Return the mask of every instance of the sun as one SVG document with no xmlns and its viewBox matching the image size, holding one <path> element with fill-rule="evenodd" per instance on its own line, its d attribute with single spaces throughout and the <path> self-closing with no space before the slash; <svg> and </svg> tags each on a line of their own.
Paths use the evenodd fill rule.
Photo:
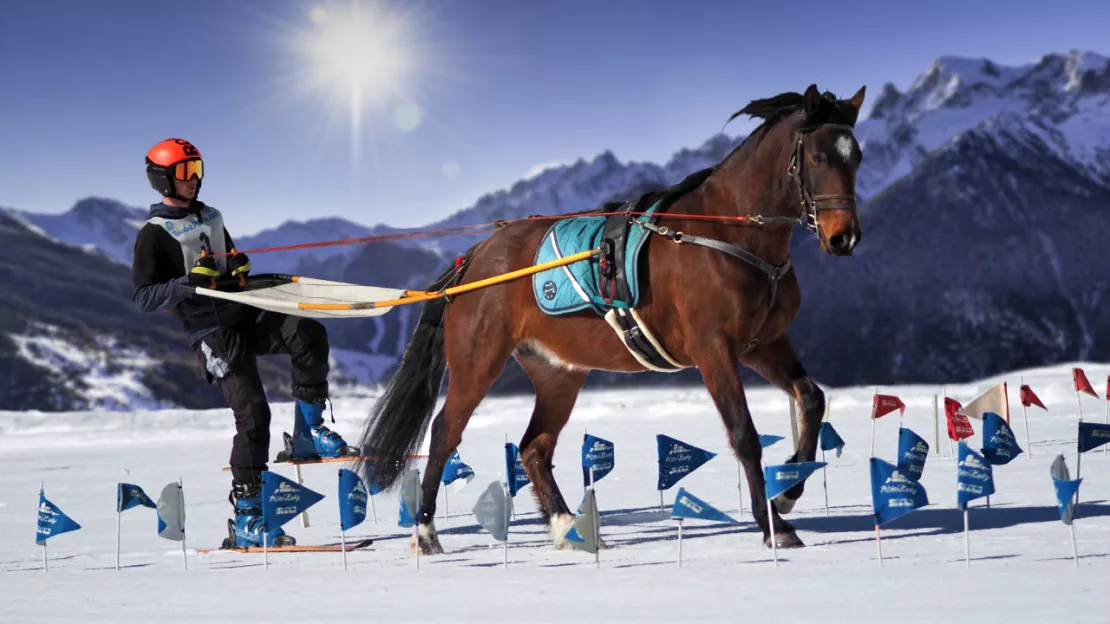
<svg viewBox="0 0 1110 624">
<path fill-rule="evenodd" d="M 413 69 L 413 53 L 408 43 L 412 35 L 402 14 L 386 12 L 380 5 L 363 6 L 354 2 L 348 9 L 339 9 L 316 5 L 308 13 L 315 27 L 304 32 L 299 47 L 312 68 L 311 74 L 317 88 L 333 91 L 339 96 L 359 105 L 380 104 L 404 91 L 406 77 Z"/>
</svg>

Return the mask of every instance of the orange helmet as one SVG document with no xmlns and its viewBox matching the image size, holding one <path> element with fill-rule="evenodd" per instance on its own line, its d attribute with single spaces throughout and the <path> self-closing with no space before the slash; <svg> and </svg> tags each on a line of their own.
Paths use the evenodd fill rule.
<svg viewBox="0 0 1110 624">
<path fill-rule="evenodd" d="M 153 188 L 164 196 L 185 200 L 177 195 L 173 180 L 187 180 L 194 177 L 198 180 L 197 191 L 199 195 L 200 185 L 203 175 L 203 162 L 199 150 L 188 141 L 178 138 L 171 138 L 160 142 L 151 148 L 146 155 L 146 166 L 147 176 Z"/>
</svg>

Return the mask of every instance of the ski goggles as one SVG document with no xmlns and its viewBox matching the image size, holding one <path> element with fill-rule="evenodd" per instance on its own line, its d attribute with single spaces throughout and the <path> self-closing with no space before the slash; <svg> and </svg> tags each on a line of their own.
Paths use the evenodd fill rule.
<svg viewBox="0 0 1110 624">
<path fill-rule="evenodd" d="M 200 180 L 203 178 L 203 161 L 198 159 L 191 160 L 180 162 L 173 166 L 173 176 L 178 180 L 186 181 L 194 177 Z"/>
</svg>

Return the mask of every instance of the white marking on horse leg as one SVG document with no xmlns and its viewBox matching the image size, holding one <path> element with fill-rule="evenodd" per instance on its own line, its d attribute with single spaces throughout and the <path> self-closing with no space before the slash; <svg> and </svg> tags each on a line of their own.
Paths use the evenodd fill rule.
<svg viewBox="0 0 1110 624">
<path fill-rule="evenodd" d="M 566 534 L 574 523 L 575 518 L 572 514 L 559 513 L 552 516 L 549 525 L 549 533 L 557 549 L 562 549 L 570 546 L 565 537 Z"/>
</svg>

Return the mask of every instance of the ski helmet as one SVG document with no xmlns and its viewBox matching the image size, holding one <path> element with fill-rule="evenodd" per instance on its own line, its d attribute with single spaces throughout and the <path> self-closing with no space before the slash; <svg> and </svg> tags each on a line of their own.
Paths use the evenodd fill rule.
<svg viewBox="0 0 1110 624">
<path fill-rule="evenodd" d="M 189 200 L 176 194 L 173 179 L 187 180 L 193 177 L 198 179 L 196 192 L 198 196 L 203 176 L 203 162 L 199 150 L 188 141 L 178 138 L 171 138 L 160 142 L 151 148 L 146 155 L 146 173 L 152 187 L 164 196 L 172 197 L 185 201 Z"/>
</svg>

